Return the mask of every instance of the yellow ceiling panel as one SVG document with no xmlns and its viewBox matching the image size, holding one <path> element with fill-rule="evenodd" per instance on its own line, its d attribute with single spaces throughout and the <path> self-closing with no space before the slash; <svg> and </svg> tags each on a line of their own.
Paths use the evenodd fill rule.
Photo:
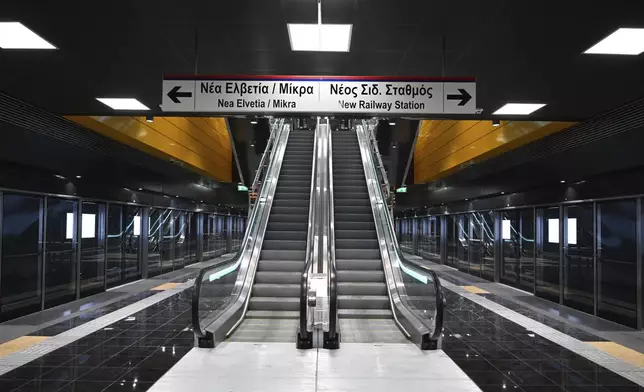
<svg viewBox="0 0 644 392">
<path fill-rule="evenodd" d="M 70 120 L 76 122 L 94 131 L 155 156 L 165 159 L 171 158 L 184 162 L 195 171 L 219 181 L 226 182 L 232 181 L 232 151 L 225 120 L 221 119 L 173 117 L 155 117 L 153 122 L 147 122 L 145 117 L 117 116 L 66 116 Z"/>
<path fill-rule="evenodd" d="M 569 122 L 502 121 L 500 126 L 494 127 L 491 121 L 462 120 L 453 122 L 449 125 L 436 125 L 436 121 L 423 121 L 421 129 L 431 129 L 431 133 L 435 135 L 429 143 L 426 136 L 422 147 L 418 146 L 419 137 L 414 154 L 414 182 L 418 184 L 434 181 L 447 175 L 459 169 L 464 163 L 477 162 L 487 159 L 567 128 L 576 123 Z"/>
</svg>

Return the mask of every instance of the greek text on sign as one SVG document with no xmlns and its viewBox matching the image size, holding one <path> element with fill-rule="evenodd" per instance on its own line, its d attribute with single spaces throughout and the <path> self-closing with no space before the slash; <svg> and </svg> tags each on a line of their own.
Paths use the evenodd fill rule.
<svg viewBox="0 0 644 392">
<path fill-rule="evenodd" d="M 422 115 L 427 114 L 473 114 L 476 110 L 476 86 L 473 79 L 414 78 L 364 77 L 262 76 L 166 76 L 163 82 L 162 109 L 167 112 L 238 113 L 331 113 L 378 114 L 382 115 L 395 114 Z"/>
</svg>

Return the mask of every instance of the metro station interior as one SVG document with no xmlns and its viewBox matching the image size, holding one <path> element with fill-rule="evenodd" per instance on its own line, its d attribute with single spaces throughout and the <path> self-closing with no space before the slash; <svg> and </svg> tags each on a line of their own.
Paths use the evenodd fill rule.
<svg viewBox="0 0 644 392">
<path fill-rule="evenodd" d="M 0 15 L 0 391 L 78 392 L 107 391 L 369 391 L 414 390 L 466 392 L 619 392 L 644 390 L 644 2 L 620 0 L 605 4 L 570 2 L 362 0 L 135 1 L 100 6 L 85 1 L 43 2 L 24 0 L 3 2 Z"/>
</svg>

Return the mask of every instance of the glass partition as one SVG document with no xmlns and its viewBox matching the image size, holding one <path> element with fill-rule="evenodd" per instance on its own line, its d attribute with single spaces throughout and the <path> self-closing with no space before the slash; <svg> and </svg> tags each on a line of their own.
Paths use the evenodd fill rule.
<svg viewBox="0 0 644 392">
<path fill-rule="evenodd" d="M 45 249 L 45 308 L 53 307 L 76 299 L 77 271 L 76 255 L 77 241 L 78 202 L 74 200 L 54 198 L 48 198 L 47 202 L 46 219 L 47 219 Z"/>
<path fill-rule="evenodd" d="M 42 238 L 44 221 L 42 213 L 43 203 L 43 197 L 4 193 L 2 199 L 3 206 L 2 229 L 2 252 L 0 262 L 2 266 L 0 280 L 0 320 L 3 321 L 41 310 L 42 292 Z"/>
<path fill-rule="evenodd" d="M 483 241 L 483 219 L 481 213 L 469 214 L 470 222 L 469 270 L 470 275 L 481 276 L 482 262 L 485 251 L 485 245 Z"/>
<path fill-rule="evenodd" d="M 637 328 L 637 208 L 636 199 L 626 200 L 609 201 L 597 203 L 597 312 L 599 317 L 605 318 L 633 328 Z"/>
<path fill-rule="evenodd" d="M 182 211 L 173 211 L 174 224 L 173 222 L 174 230 L 173 236 L 174 238 L 174 256 L 173 269 L 175 270 L 183 268 L 186 264 L 186 259 L 189 254 L 188 250 L 187 229 L 187 213 Z"/>
<path fill-rule="evenodd" d="M 148 241 L 148 277 L 150 278 L 162 274 L 161 261 L 161 248 L 160 250 L 162 239 L 162 209 L 151 207 L 149 210 Z"/>
<path fill-rule="evenodd" d="M 495 214 L 492 210 L 481 214 L 482 236 L 482 254 L 481 273 L 481 277 L 490 281 L 494 281 L 495 255 L 495 221 L 494 223 Z"/>
<path fill-rule="evenodd" d="M 123 206 L 114 204 L 110 204 L 108 208 L 108 236 L 107 243 L 108 253 L 107 276 L 107 284 L 108 288 L 115 287 L 141 278 L 140 253 L 141 227 L 141 208 L 132 206 Z"/>
<path fill-rule="evenodd" d="M 564 265 L 563 300 L 564 305 L 572 307 L 591 314 L 594 312 L 594 240 L 595 236 L 594 229 L 594 212 L 592 203 L 587 203 L 571 206 L 566 206 L 564 210 L 566 233 L 564 237 L 565 249 Z"/>
<path fill-rule="evenodd" d="M 536 295 L 552 301 L 559 303 L 560 289 L 560 243 L 561 239 L 560 230 L 560 207 L 537 208 L 537 244 L 536 267 Z"/>
<path fill-rule="evenodd" d="M 173 231 L 174 221 L 171 210 L 163 210 L 161 214 L 161 230 L 160 245 L 161 263 L 162 273 L 165 273 L 173 271 L 174 252 L 174 238 Z"/>
<path fill-rule="evenodd" d="M 81 237 L 80 241 L 81 247 L 80 274 L 80 293 L 81 297 L 89 296 L 103 291 L 105 286 L 105 268 L 106 246 L 106 228 L 105 224 L 106 210 L 106 205 L 102 203 L 83 202 L 82 207 L 81 230 Z"/>
<path fill-rule="evenodd" d="M 457 240 L 456 257 L 457 261 L 456 265 L 459 270 L 465 272 L 469 272 L 469 262 L 470 244 L 469 240 L 471 227 L 469 223 L 468 215 L 458 215 L 456 218 L 456 236 Z"/>
<path fill-rule="evenodd" d="M 446 263 L 453 267 L 457 267 L 457 252 L 459 244 L 458 239 L 458 231 L 457 217 L 449 214 L 446 218 L 447 224 L 447 240 L 447 254 Z"/>
<path fill-rule="evenodd" d="M 188 254 L 186 262 L 186 265 L 193 264 L 198 261 L 198 232 L 197 228 L 198 224 L 198 215 L 194 213 L 187 213 L 188 223 L 187 229 L 188 245 Z"/>
</svg>

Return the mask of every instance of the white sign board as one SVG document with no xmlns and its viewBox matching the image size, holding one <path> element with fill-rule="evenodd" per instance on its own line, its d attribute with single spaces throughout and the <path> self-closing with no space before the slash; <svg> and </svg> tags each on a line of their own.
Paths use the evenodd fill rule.
<svg viewBox="0 0 644 392">
<path fill-rule="evenodd" d="M 437 78 L 340 77 L 250 76 L 236 77 L 195 75 L 189 76 L 166 77 L 163 82 L 162 110 L 168 112 L 189 112 L 235 114 L 287 113 L 326 114 L 376 114 L 383 115 L 394 114 L 413 115 L 436 114 L 474 114 L 476 110 L 476 83 L 472 80 L 454 80 Z"/>
</svg>

